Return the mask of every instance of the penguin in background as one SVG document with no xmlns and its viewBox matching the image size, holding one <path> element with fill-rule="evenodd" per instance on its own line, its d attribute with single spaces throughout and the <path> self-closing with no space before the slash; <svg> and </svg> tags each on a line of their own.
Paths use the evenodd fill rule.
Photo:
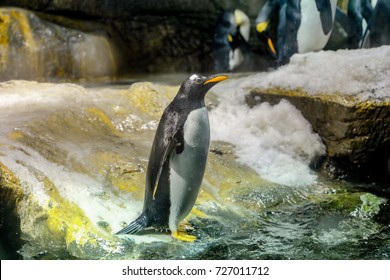
<svg viewBox="0 0 390 280">
<path fill-rule="evenodd" d="M 250 50 L 248 42 L 250 35 L 250 21 L 248 16 L 242 11 L 238 9 L 225 11 L 223 12 L 217 21 L 213 44 L 214 66 L 214 71 L 220 72 L 221 71 L 233 71 L 240 67 L 244 62 L 248 61 L 248 55 L 250 54 Z"/>
<path fill-rule="evenodd" d="M 373 8 L 370 0 L 349 0 L 348 4 L 347 13 L 347 21 L 348 25 L 342 24 L 342 25 L 348 34 L 348 48 L 353 49 L 361 48 L 363 44 L 364 39 L 363 38 L 373 13 Z M 337 17 L 340 18 L 340 16 Z"/>
<path fill-rule="evenodd" d="M 373 7 L 372 15 L 368 24 L 367 29 L 364 34 L 361 47 L 367 48 L 372 47 L 378 47 L 384 45 L 390 45 L 390 0 L 374 0 L 373 3 L 374 9 Z"/>
<path fill-rule="evenodd" d="M 277 64 L 282 65 L 288 63 L 291 56 L 296 53 L 303 53 L 320 50 L 324 48 L 330 37 L 333 26 L 337 4 L 337 0 L 268 0 L 269 5 L 264 8 L 271 7 L 279 9 L 278 14 L 276 54 L 277 52 Z M 261 9 L 256 24 L 256 28 L 257 32 L 265 30 L 263 26 L 267 26 L 266 22 L 262 21 L 261 17 L 262 11 Z"/>
<path fill-rule="evenodd" d="M 380 47 L 378 46 L 390 44 L 390 1 L 386 0 L 349 0 L 348 4 L 347 13 L 345 13 L 338 8 L 336 14 L 336 19 L 341 25 L 348 35 L 348 48 L 352 49 L 361 48 Z"/>
<path fill-rule="evenodd" d="M 279 18 L 286 19 L 283 15 L 285 12 L 286 0 L 269 0 L 265 2 L 255 21 L 256 27 L 256 35 L 258 39 L 266 48 L 269 54 L 275 59 L 277 58 L 277 52 L 275 47 L 274 42 L 279 42 L 282 46 L 282 40 L 277 41 L 278 26 Z M 280 24 L 280 26 L 284 26 L 284 24 Z M 281 49 L 279 45 L 277 49 Z"/>
<path fill-rule="evenodd" d="M 214 71 L 217 72 L 229 71 L 229 54 L 231 50 L 230 44 L 228 40 L 228 35 L 234 32 L 236 28 L 234 17 L 234 13 L 231 9 L 223 12 L 217 19 L 216 26 L 213 39 L 213 45 Z"/>
<path fill-rule="evenodd" d="M 164 228 L 169 227 L 172 237 L 182 241 L 190 242 L 196 240 L 195 237 L 179 230 L 179 224 L 190 212 L 197 198 L 205 170 L 210 140 L 210 131 L 208 113 L 204 100 L 206 93 L 216 84 L 228 78 L 226 75 L 206 76 L 195 74 L 183 82 L 176 96 L 164 111 L 159 123 L 152 146 L 146 176 L 146 183 L 143 209 L 141 214 L 137 219 L 121 230 L 116 234 L 134 234 L 148 227 Z"/>
<path fill-rule="evenodd" d="M 228 34 L 228 41 L 231 49 L 229 53 L 229 71 L 237 70 L 242 64 L 248 64 L 249 62 L 250 48 L 248 43 L 250 35 L 250 22 L 249 18 L 243 11 L 236 9 L 234 12 L 234 19 L 236 27 L 232 32 Z"/>
</svg>

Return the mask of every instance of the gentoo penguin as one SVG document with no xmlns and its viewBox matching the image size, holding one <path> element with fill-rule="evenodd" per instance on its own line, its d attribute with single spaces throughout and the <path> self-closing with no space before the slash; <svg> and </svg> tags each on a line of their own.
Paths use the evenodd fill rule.
<svg viewBox="0 0 390 280">
<path fill-rule="evenodd" d="M 217 21 L 213 44 L 214 64 L 214 71 L 225 71 L 229 70 L 232 71 L 238 68 L 244 61 L 249 51 L 248 43 L 250 35 L 250 21 L 248 16 L 242 11 L 238 9 L 233 10 L 224 11 Z"/>
<path fill-rule="evenodd" d="M 169 227 L 172 237 L 184 241 L 194 241 L 196 237 L 178 231 L 179 223 L 186 217 L 191 210 L 197 197 L 205 170 L 209 147 L 210 135 L 208 112 L 204 100 L 206 94 L 211 87 L 228 78 L 226 75 L 204 76 L 195 73 L 183 82 L 176 96 L 164 111 L 159 123 L 155 136 L 150 155 L 147 171 L 143 211 L 137 219 L 121 230 L 116 234 L 129 234 L 136 233 L 148 227 Z"/>
<path fill-rule="evenodd" d="M 278 0 L 277 3 L 271 0 L 270 8 L 279 7 L 278 19 L 276 53 L 277 51 L 277 63 L 281 65 L 289 62 L 289 58 L 295 53 L 304 53 L 312 51 L 317 51 L 323 49 L 329 39 L 333 26 L 336 8 L 337 4 L 337 0 Z M 257 31 L 265 30 L 259 25 L 263 22 L 259 20 L 256 27 Z"/>
</svg>

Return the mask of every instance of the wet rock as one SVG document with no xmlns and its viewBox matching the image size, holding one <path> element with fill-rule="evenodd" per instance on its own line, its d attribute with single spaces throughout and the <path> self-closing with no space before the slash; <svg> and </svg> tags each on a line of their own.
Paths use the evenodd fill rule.
<svg viewBox="0 0 390 280">
<path fill-rule="evenodd" d="M 389 179 L 388 166 L 388 161 L 390 157 L 390 112 L 388 55 L 390 50 L 387 46 L 375 49 L 352 51 L 322 52 L 295 56 L 289 65 L 274 72 L 258 76 L 261 86 L 251 85 L 247 87 L 250 92 L 246 97 L 247 104 L 252 107 L 262 102 L 276 104 L 283 99 L 287 100 L 296 107 L 311 124 L 314 130 L 321 138 L 327 149 L 327 159 L 323 166 L 328 172 L 338 177 L 372 182 L 376 180 L 385 181 Z"/>
<path fill-rule="evenodd" d="M 323 95 L 319 96 L 310 96 L 298 91 L 286 91 L 279 89 L 271 89 L 265 92 L 260 90 L 254 90 L 248 95 L 246 100 L 251 107 L 260 102 L 269 102 L 276 105 L 281 99 L 286 99 L 302 112 L 303 116 L 310 122 L 315 132 L 319 134 L 327 148 L 327 160 L 326 167 L 329 172 L 339 177 L 347 177 L 359 179 L 367 179 L 367 176 L 379 175 L 385 178 L 387 175 L 387 163 L 390 153 L 390 102 L 366 101 L 362 102 L 350 99 Z"/>
<path fill-rule="evenodd" d="M 92 25 L 80 21 L 70 20 L 63 17 L 57 17 L 57 24 L 41 18 L 34 13 L 26 10 L 13 8 L 0 8 L 0 50 L 2 54 L 0 60 L 0 80 L 19 79 L 27 79 L 38 80 L 59 78 L 64 80 L 75 79 L 96 79 L 114 77 L 118 72 L 120 66 L 116 44 L 109 36 L 106 28 L 96 23 Z M 68 23 L 68 27 L 63 27 L 64 22 Z"/>
<path fill-rule="evenodd" d="M 341 194 L 341 199 L 348 200 L 349 194 L 344 186 L 327 181 L 322 183 L 304 187 L 287 187 L 266 181 L 253 170 L 244 164 L 237 162 L 233 145 L 222 142 L 212 142 L 206 172 L 198 199 L 187 220 L 196 228 L 193 233 L 199 240 L 191 245 L 172 240 L 168 232 L 151 229 L 139 235 L 117 237 L 113 234 L 138 215 L 142 208 L 145 174 L 151 144 L 158 119 L 167 103 L 177 91 L 176 87 L 141 82 L 130 86 L 86 88 L 70 84 L 45 84 L 33 82 L 14 81 L 0 84 L 0 95 L 2 99 L 0 117 L 9 121 L 0 128 L 0 207 L 1 219 L 11 221 L 15 228 L 0 226 L 1 240 L 12 240 L 20 257 L 26 259 L 191 259 L 249 258 L 254 259 L 261 257 L 280 258 L 280 249 L 289 247 L 294 240 L 313 235 L 307 227 L 308 221 L 314 225 L 318 216 L 325 216 L 321 211 Z M 327 208 L 329 213 L 340 212 L 349 219 L 351 209 L 357 209 L 363 203 L 358 199 L 350 199 L 348 208 L 336 207 Z M 280 244 L 286 236 L 288 245 L 272 249 L 269 244 Z M 371 235 L 379 232 L 379 226 L 372 227 L 373 223 L 370 218 Z M 354 233 L 358 238 L 361 230 L 359 223 Z M 149 102 L 138 102 L 148 95 Z M 296 217 L 304 217 L 303 222 Z M 291 258 L 298 257 L 292 253 Z"/>
</svg>

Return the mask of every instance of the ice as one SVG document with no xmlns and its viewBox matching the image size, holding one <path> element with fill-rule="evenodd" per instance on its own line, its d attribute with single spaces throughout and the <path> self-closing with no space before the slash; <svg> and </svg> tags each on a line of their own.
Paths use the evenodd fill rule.
<svg viewBox="0 0 390 280">
<path fill-rule="evenodd" d="M 323 51 L 312 53 L 294 55 L 289 64 L 279 68 L 278 70 L 267 73 L 261 73 L 253 76 L 247 79 L 245 86 L 250 87 L 262 88 L 279 87 L 285 89 L 301 89 L 310 95 L 327 94 L 347 95 L 356 97 L 363 101 L 370 99 L 384 99 L 388 100 L 390 96 L 390 46 L 383 46 L 378 48 L 353 50 Z"/>
<path fill-rule="evenodd" d="M 252 89 L 261 89 L 278 88 L 290 90 L 299 90 L 311 95 L 319 95 L 324 94 L 353 96 L 359 101 L 370 100 L 390 101 L 390 46 L 383 46 L 379 48 L 354 50 L 323 51 L 312 53 L 293 55 L 290 63 L 276 70 L 265 73 L 260 73 L 236 80 L 231 80 L 217 85 L 214 89 L 220 100 L 220 104 L 210 112 L 211 130 L 212 140 L 226 141 L 235 145 L 237 157 L 239 161 L 250 166 L 267 179 L 279 183 L 291 186 L 297 186 L 310 184 L 316 179 L 316 175 L 312 172 L 308 166 L 311 160 L 317 156 L 325 154 L 325 148 L 320 139 L 313 131 L 309 123 L 294 106 L 284 100 L 274 106 L 267 103 L 260 104 L 253 108 L 249 108 L 245 103 L 245 96 Z"/>
<path fill-rule="evenodd" d="M 279 104 L 272 106 L 268 103 L 263 103 L 251 108 L 245 104 L 245 89 L 246 79 L 232 81 L 219 84 L 214 90 L 220 98 L 220 104 L 210 112 L 211 136 L 212 140 L 226 141 L 235 145 L 236 153 L 239 161 L 253 168 L 264 178 L 274 182 L 290 186 L 310 185 L 316 180 L 316 176 L 309 168 L 310 161 L 315 157 L 325 153 L 325 148 L 317 134 L 313 133 L 311 126 L 298 110 L 286 100 L 282 100 Z"/>
</svg>

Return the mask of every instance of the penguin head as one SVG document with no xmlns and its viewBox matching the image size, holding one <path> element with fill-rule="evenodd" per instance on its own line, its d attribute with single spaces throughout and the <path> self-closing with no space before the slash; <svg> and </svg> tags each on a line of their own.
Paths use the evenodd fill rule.
<svg viewBox="0 0 390 280">
<path fill-rule="evenodd" d="M 261 22 L 256 25 L 256 31 L 257 37 L 261 42 L 265 43 L 270 54 L 275 58 L 277 57 L 277 53 L 272 39 L 271 38 L 269 27 L 269 22 L 267 21 L 263 22 Z"/>
<path fill-rule="evenodd" d="M 181 86 L 178 93 L 177 97 L 182 99 L 183 98 L 194 100 L 203 100 L 206 94 L 213 86 L 222 81 L 228 79 L 228 75 L 218 75 L 204 76 L 200 74 L 193 74 L 184 81 Z"/>
<path fill-rule="evenodd" d="M 248 16 L 242 11 L 238 9 L 235 9 L 233 15 L 234 13 L 234 19 L 236 27 L 236 32 L 240 32 L 244 40 L 248 42 L 249 41 L 250 33 L 250 21 Z"/>
<path fill-rule="evenodd" d="M 236 9 L 233 13 L 234 21 L 234 25 L 231 26 L 230 31 L 227 35 L 227 38 L 231 49 L 234 50 L 239 47 L 241 43 L 246 43 L 249 41 L 250 31 L 250 24 L 249 17 L 242 11 L 238 9 Z"/>
</svg>

